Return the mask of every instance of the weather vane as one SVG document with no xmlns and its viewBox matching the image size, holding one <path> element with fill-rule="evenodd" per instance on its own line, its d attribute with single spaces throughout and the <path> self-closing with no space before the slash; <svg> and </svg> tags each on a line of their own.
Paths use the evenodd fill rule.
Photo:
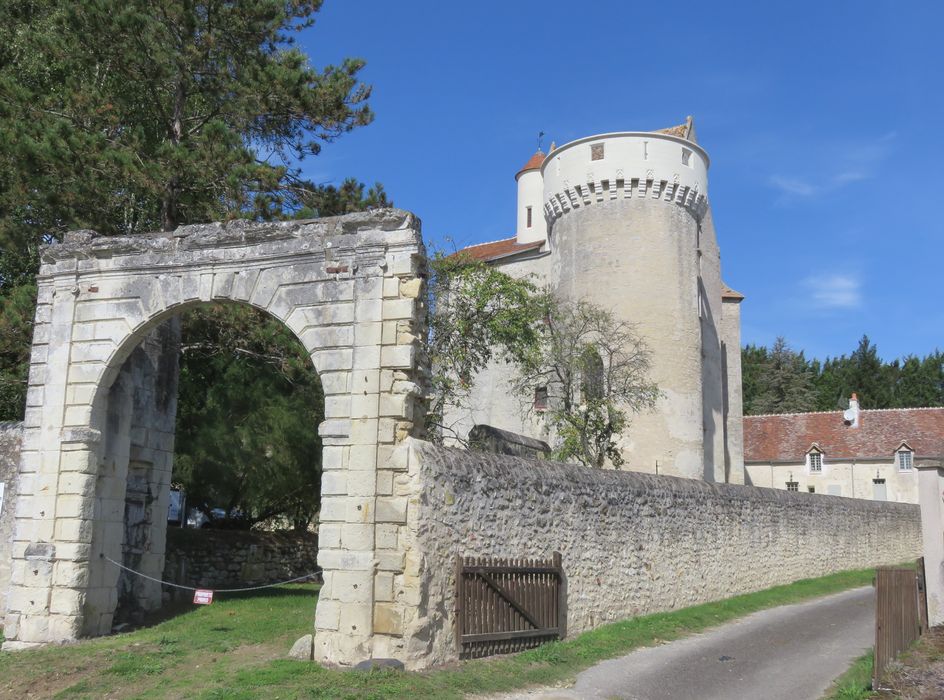
<svg viewBox="0 0 944 700">
<path fill-rule="evenodd" d="M 537 146 L 539 151 L 542 150 L 542 145 L 543 137 L 545 136 L 545 132 L 543 131 L 539 131 L 537 139 Z"/>
</svg>

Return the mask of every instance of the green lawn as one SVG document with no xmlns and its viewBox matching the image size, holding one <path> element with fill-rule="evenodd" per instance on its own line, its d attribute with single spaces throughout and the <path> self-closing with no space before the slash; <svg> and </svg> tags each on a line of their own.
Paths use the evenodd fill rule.
<svg viewBox="0 0 944 700">
<path fill-rule="evenodd" d="M 422 673 L 383 671 L 364 673 L 328 670 L 311 663 L 284 658 L 295 639 L 311 630 L 316 596 L 313 586 L 287 586 L 246 596 L 221 596 L 212 605 L 198 607 L 146 629 L 69 645 L 0 655 L 0 693 L 3 697 L 120 698 L 281 698 L 460 698 L 467 693 L 497 691 L 563 682 L 598 661 L 625 653 L 637 647 L 668 641 L 765 608 L 786 604 L 871 583 L 873 570 L 859 570 L 813 579 L 678 611 L 645 616 L 607 625 L 565 642 L 552 643 L 517 655 L 459 663 L 449 668 Z"/>
</svg>

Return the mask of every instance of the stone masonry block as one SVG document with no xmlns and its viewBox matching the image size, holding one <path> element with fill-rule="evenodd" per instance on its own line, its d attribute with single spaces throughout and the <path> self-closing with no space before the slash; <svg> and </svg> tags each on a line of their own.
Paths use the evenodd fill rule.
<svg viewBox="0 0 944 700">
<path fill-rule="evenodd" d="M 377 440 L 378 421 L 375 417 L 365 419 L 352 419 L 350 437 L 352 444 L 357 445 L 365 444 L 368 445 L 375 444 Z"/>
<path fill-rule="evenodd" d="M 84 519 L 72 518 L 57 519 L 55 523 L 55 536 L 58 541 L 89 543 L 91 542 L 93 527 L 93 521 Z"/>
<path fill-rule="evenodd" d="M 347 418 L 351 416 L 351 397 L 348 395 L 335 395 L 337 396 L 325 395 L 325 418 Z"/>
<path fill-rule="evenodd" d="M 326 522 L 339 522 L 345 520 L 347 509 L 347 499 L 342 496 L 331 496 L 329 497 L 323 497 L 321 502 L 320 517 L 321 521 Z"/>
<path fill-rule="evenodd" d="M 341 547 L 341 533 L 343 525 L 336 523 L 321 523 L 318 529 L 318 543 L 319 547 L 332 549 Z"/>
<path fill-rule="evenodd" d="M 379 414 L 379 395 L 374 393 L 370 394 L 354 394 L 350 400 L 350 417 L 353 419 L 362 419 L 377 418 Z"/>
<path fill-rule="evenodd" d="M 316 629 L 323 630 L 338 630 L 340 616 L 341 604 L 336 601 L 319 598 L 316 608 L 315 623 Z"/>
<path fill-rule="evenodd" d="M 361 346 L 368 346 L 381 345 L 382 337 L 383 324 L 378 322 L 372 322 L 370 323 L 358 323 L 354 329 L 354 344 Z"/>
<path fill-rule="evenodd" d="M 322 448 L 322 467 L 325 471 L 330 470 L 347 468 L 350 447 L 340 446 L 326 446 Z"/>
<path fill-rule="evenodd" d="M 326 570 L 332 570 L 338 573 L 345 571 L 373 571 L 374 567 L 373 551 L 363 552 L 358 552 L 335 549 L 319 549 L 318 556 L 318 565 Z"/>
<path fill-rule="evenodd" d="M 354 370 L 351 375 L 351 385 L 350 390 L 353 395 L 371 394 L 377 394 L 380 390 L 380 371 L 376 368 Z"/>
<path fill-rule="evenodd" d="M 389 369 L 406 369 L 413 368 L 415 361 L 415 347 L 412 345 L 399 345 L 395 346 L 383 346 L 381 353 L 381 367 Z"/>
<path fill-rule="evenodd" d="M 347 476 L 347 489 L 346 493 L 351 496 L 365 497 L 374 496 L 376 493 L 376 471 L 373 469 L 366 469 L 362 470 L 350 470 L 346 472 Z"/>
<path fill-rule="evenodd" d="M 379 523 L 406 523 L 407 505 L 408 502 L 406 497 L 378 497 L 376 500 L 376 521 Z"/>
<path fill-rule="evenodd" d="M 376 478 L 376 493 L 380 496 L 389 496 L 393 495 L 393 472 L 389 470 L 378 470 Z"/>
<path fill-rule="evenodd" d="M 369 601 L 359 603 L 342 603 L 339 625 L 339 631 L 346 634 L 353 635 L 369 635 L 371 631 L 372 606 Z"/>
<path fill-rule="evenodd" d="M 381 571 L 400 572 L 404 571 L 405 561 L 405 557 L 404 553 L 395 551 L 378 551 L 376 555 L 377 569 Z"/>
<path fill-rule="evenodd" d="M 58 614 L 70 616 L 76 616 L 81 614 L 85 598 L 84 591 L 68 588 L 54 587 L 50 599 L 50 604 L 49 611 L 54 614 Z"/>
<path fill-rule="evenodd" d="M 389 299 L 383 301 L 383 320 L 386 321 L 413 318 L 414 312 L 414 301 L 411 299 Z"/>
<path fill-rule="evenodd" d="M 399 607 L 393 604 L 384 602 L 379 602 L 374 605 L 374 622 L 373 631 L 378 634 L 398 635 L 402 635 L 403 631 L 402 615 Z"/>
<path fill-rule="evenodd" d="M 377 448 L 376 444 L 355 444 L 350 447 L 350 458 L 349 465 L 352 470 L 366 470 L 375 468 L 377 464 Z"/>
<path fill-rule="evenodd" d="M 348 483 L 347 470 L 338 470 L 336 471 L 328 471 L 322 473 L 321 484 L 321 493 L 324 495 L 343 495 L 347 493 Z"/>
<path fill-rule="evenodd" d="M 407 253 L 396 253 L 387 256 L 387 273 L 397 276 L 413 276 L 417 270 L 418 262 L 414 255 Z"/>
<path fill-rule="evenodd" d="M 379 369 L 381 358 L 381 349 L 379 345 L 373 345 L 369 346 L 358 346 L 354 349 L 353 366 L 354 370 L 362 370 Z"/>
<path fill-rule="evenodd" d="M 368 550 L 374 547 L 374 527 L 373 523 L 344 523 L 341 527 L 341 543 L 343 548 L 355 550 Z"/>
<path fill-rule="evenodd" d="M 388 277 L 383 279 L 383 296 L 386 298 L 397 298 L 400 294 L 400 282 L 398 278 L 394 277 Z"/>
<path fill-rule="evenodd" d="M 396 550 L 398 547 L 400 526 L 393 524 L 383 524 L 377 523 L 375 532 L 377 549 L 382 550 Z"/>
<path fill-rule="evenodd" d="M 57 498 L 56 511 L 57 518 L 69 518 L 90 519 L 94 517 L 94 499 L 81 495 L 61 495 Z"/>
<path fill-rule="evenodd" d="M 369 322 L 379 322 L 383 320 L 383 300 L 378 298 L 376 299 L 364 299 L 356 301 L 355 316 L 358 323 Z"/>
<path fill-rule="evenodd" d="M 423 284 L 423 280 L 419 277 L 408 280 L 401 280 L 399 292 L 402 297 L 413 299 L 418 298 L 422 292 Z"/>
<path fill-rule="evenodd" d="M 380 571 L 375 575 L 374 584 L 374 601 L 389 602 L 394 600 L 394 595 L 393 591 L 394 585 L 394 573 L 384 571 Z"/>
</svg>

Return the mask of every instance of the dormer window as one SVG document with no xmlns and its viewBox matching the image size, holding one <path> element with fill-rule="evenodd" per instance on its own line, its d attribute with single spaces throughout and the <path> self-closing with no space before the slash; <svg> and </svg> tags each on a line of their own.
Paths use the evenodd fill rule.
<svg viewBox="0 0 944 700">
<path fill-rule="evenodd" d="M 822 473 L 823 463 L 823 453 L 815 448 L 808 453 L 808 468 L 810 473 L 815 474 Z"/>
<path fill-rule="evenodd" d="M 898 467 L 899 471 L 911 471 L 913 467 L 913 452 L 908 449 L 904 448 L 898 450 L 896 454 Z"/>
</svg>

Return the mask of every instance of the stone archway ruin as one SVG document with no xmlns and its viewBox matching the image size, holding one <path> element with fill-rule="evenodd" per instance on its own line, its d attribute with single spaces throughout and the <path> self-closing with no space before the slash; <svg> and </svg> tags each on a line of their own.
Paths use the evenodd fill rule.
<svg viewBox="0 0 944 700">
<path fill-rule="evenodd" d="M 303 343 L 321 380 L 325 396 L 325 419 L 319 429 L 324 444 L 319 562 L 325 574 L 316 614 L 315 659 L 342 664 L 378 656 L 398 656 L 391 648 L 401 642 L 404 599 L 395 597 L 395 577 L 403 577 L 406 555 L 400 530 L 405 526 L 408 490 L 389 458 L 397 443 L 422 430 L 421 388 L 426 381 L 426 359 L 421 345 L 426 313 L 422 296 L 425 256 L 417 218 L 407 212 L 390 209 L 326 219 L 273 223 L 234 222 L 183 227 L 171 233 L 129 237 L 100 237 L 86 230 L 68 234 L 64 242 L 44 249 L 25 419 L 4 649 L 13 649 L 109 632 L 116 604 L 115 573 L 104 566 L 102 557 L 120 555 L 127 474 L 105 473 L 105 457 L 123 449 L 126 473 L 131 450 L 147 451 L 150 479 L 163 488 L 155 509 L 166 508 L 174 424 L 131 434 L 133 425 L 117 430 L 127 437 L 124 446 L 106 445 L 109 397 L 129 356 L 163 322 L 195 303 L 229 301 L 250 304 L 281 320 Z M 141 564 L 146 569 L 160 572 L 162 549 Z M 153 521 L 152 540 L 163 542 L 164 518 Z M 160 389 L 160 376 L 143 380 Z"/>
</svg>

